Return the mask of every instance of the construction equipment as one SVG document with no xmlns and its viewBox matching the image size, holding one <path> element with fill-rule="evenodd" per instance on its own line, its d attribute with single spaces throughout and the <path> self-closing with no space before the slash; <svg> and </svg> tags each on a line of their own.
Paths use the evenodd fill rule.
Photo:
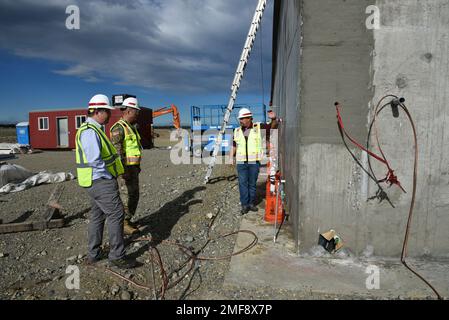
<svg viewBox="0 0 449 320">
<path fill-rule="evenodd" d="M 221 146 L 223 137 L 232 112 L 237 95 L 250 54 L 255 41 L 257 32 L 259 28 L 267 2 L 267 0 L 259 0 L 245 44 L 241 56 L 231 88 L 231 94 L 230 98 L 220 131 L 216 140 L 212 156 L 210 160 L 205 178 L 205 183 L 208 182 L 215 164 L 217 155 Z"/>
<path fill-rule="evenodd" d="M 190 123 L 191 131 L 189 137 L 184 142 L 185 149 L 191 152 L 192 156 L 200 158 L 204 152 L 208 155 L 213 152 L 220 127 L 220 122 L 227 109 L 227 105 L 196 105 L 191 106 Z M 239 126 L 239 122 L 237 118 L 237 114 L 232 114 L 234 115 L 227 124 L 226 130 L 230 130 L 223 135 L 221 145 L 219 152 L 226 154 L 232 149 L 232 131 Z M 234 111 L 250 108 L 254 111 L 253 117 L 259 121 L 266 122 L 266 105 L 252 104 L 251 106 L 247 104 L 236 104 L 234 107 Z"/>
<path fill-rule="evenodd" d="M 180 116 L 178 110 L 178 108 L 173 104 L 172 103 L 170 107 L 164 107 L 153 111 L 153 119 L 164 115 L 172 113 L 173 115 L 173 124 L 176 129 L 179 130 L 181 129 Z"/>
<path fill-rule="evenodd" d="M 279 169 L 279 162 L 277 146 L 278 146 L 278 135 L 277 131 L 270 132 L 270 139 L 267 145 L 269 153 L 269 161 L 267 164 L 267 172 L 268 178 L 266 182 L 266 197 L 265 195 L 266 203 L 264 220 L 269 223 L 274 223 L 274 234 L 273 241 L 276 243 L 277 235 L 286 217 L 284 205 L 284 197 L 285 195 L 283 190 L 285 182 L 282 178 L 282 175 Z M 279 229 L 277 228 L 279 223 Z"/>
<path fill-rule="evenodd" d="M 173 104 L 171 104 L 170 107 L 164 107 L 153 111 L 152 116 L 153 114 L 153 122 L 155 118 L 171 113 L 173 116 L 173 124 L 176 129 L 176 138 L 180 138 L 182 136 L 180 118 L 179 112 L 177 107 Z M 151 134 L 153 140 L 155 135 L 153 125 L 151 125 Z"/>
</svg>

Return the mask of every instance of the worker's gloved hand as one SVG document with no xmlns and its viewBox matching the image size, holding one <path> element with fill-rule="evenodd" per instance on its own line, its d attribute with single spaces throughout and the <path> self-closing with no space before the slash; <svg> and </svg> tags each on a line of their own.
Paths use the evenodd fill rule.
<svg viewBox="0 0 449 320">
<path fill-rule="evenodd" d="M 272 110 L 270 110 L 269 109 L 268 114 L 269 119 L 276 119 L 277 117 L 276 113 Z"/>
</svg>

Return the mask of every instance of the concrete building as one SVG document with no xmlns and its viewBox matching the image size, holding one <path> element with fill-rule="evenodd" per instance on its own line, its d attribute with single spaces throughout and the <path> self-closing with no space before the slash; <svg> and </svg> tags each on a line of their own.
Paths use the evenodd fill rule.
<svg viewBox="0 0 449 320">
<path fill-rule="evenodd" d="M 391 207 L 386 201 L 366 201 L 377 192 L 377 187 L 355 163 L 342 143 L 337 125 L 334 101 L 342 102 L 347 131 L 365 145 L 374 107 L 383 95 L 392 94 L 404 97 L 417 128 L 419 158 L 418 163 L 417 191 L 407 255 L 416 257 L 429 256 L 437 258 L 449 257 L 449 154 L 445 145 L 449 139 L 449 0 L 277 0 L 275 4 L 274 25 L 272 103 L 283 122 L 280 127 L 280 168 L 286 181 L 286 207 L 292 224 L 298 251 L 305 251 L 317 243 L 319 233 L 333 228 L 342 238 L 346 248 L 359 255 L 369 246 L 374 247 L 374 254 L 380 256 L 397 256 L 401 253 L 412 194 L 414 151 L 412 129 L 403 111 L 397 119 L 392 117 L 391 108 L 381 113 L 378 121 L 379 139 L 386 155 L 407 193 L 394 186 L 385 189 L 396 208 Z M 386 174 L 385 167 L 376 165 L 374 170 L 379 178 Z M 366 167 L 367 161 L 360 151 L 354 148 L 356 154 Z M 380 21 L 377 29 L 376 22 L 378 16 Z"/>
</svg>

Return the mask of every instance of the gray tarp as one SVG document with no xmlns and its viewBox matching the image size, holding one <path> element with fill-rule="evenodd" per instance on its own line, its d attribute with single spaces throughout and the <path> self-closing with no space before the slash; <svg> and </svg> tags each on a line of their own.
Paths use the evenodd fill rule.
<svg viewBox="0 0 449 320">
<path fill-rule="evenodd" d="M 4 163 L 0 163 L 0 194 L 4 194 L 9 193 L 22 191 L 41 184 L 57 183 L 75 179 L 75 177 L 72 173 L 68 172 L 53 173 L 48 171 L 44 171 L 36 174 L 18 165 Z"/>
</svg>

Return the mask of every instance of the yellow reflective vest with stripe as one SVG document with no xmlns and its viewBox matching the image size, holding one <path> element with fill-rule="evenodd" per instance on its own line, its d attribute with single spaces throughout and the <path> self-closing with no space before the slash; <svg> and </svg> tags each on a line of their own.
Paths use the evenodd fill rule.
<svg viewBox="0 0 449 320">
<path fill-rule="evenodd" d="M 105 164 L 106 169 L 114 178 L 124 173 L 124 168 L 115 148 L 102 130 L 93 125 L 85 122 L 78 130 L 76 136 L 76 153 L 77 175 L 78 182 L 81 187 L 91 187 L 92 185 L 93 168 L 87 161 L 87 159 L 82 147 L 81 140 L 81 135 L 85 130 L 90 129 L 94 130 L 99 137 L 101 144 L 101 157 Z"/>
<path fill-rule="evenodd" d="M 121 119 L 112 126 L 110 131 L 112 132 L 115 126 L 120 125 L 124 128 L 125 136 L 123 143 L 123 147 L 126 155 L 126 160 L 125 165 L 128 166 L 136 165 L 140 165 L 142 156 L 141 138 L 137 130 L 127 122 Z"/>
<path fill-rule="evenodd" d="M 262 139 L 261 132 L 260 123 L 255 123 L 251 129 L 247 140 L 246 139 L 243 132 L 241 127 L 234 129 L 234 140 L 236 143 L 236 158 L 237 162 L 250 162 L 261 161 L 263 153 L 262 146 Z"/>
</svg>

